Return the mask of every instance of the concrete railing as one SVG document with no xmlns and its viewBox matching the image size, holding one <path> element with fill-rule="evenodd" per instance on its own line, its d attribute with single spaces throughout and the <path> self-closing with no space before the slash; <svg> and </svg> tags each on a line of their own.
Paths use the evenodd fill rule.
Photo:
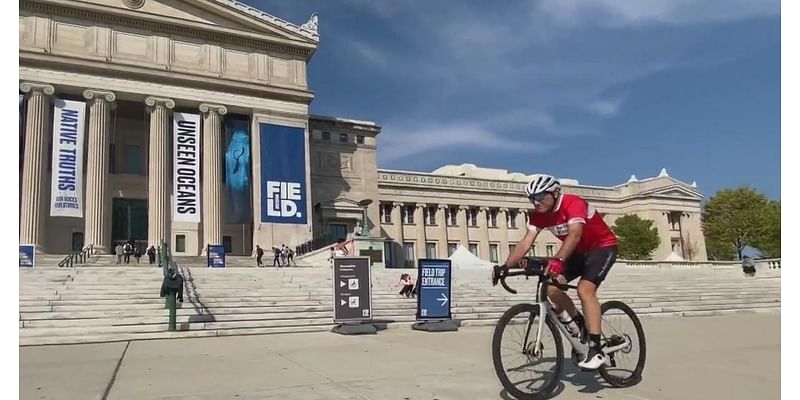
<svg viewBox="0 0 800 400">
<path fill-rule="evenodd" d="M 741 261 L 661 261 L 639 260 L 627 260 L 621 259 L 616 261 L 616 265 L 622 265 L 635 268 L 650 269 L 654 268 L 667 269 L 691 269 L 695 268 L 702 269 L 729 269 L 738 268 L 742 265 Z M 753 263 L 757 270 L 766 269 L 781 269 L 781 258 L 773 258 L 771 259 L 765 259 L 753 260 Z"/>
</svg>

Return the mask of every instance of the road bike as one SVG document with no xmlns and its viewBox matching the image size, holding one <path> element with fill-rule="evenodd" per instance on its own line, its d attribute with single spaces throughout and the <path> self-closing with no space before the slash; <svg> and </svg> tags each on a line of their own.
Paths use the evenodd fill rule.
<svg viewBox="0 0 800 400">
<path fill-rule="evenodd" d="M 495 266 L 492 275 L 493 286 L 500 282 L 504 289 L 513 294 L 518 292 L 506 284 L 506 278 L 517 276 L 538 277 L 536 303 L 526 303 L 514 305 L 503 314 L 495 327 L 492 344 L 492 355 L 494 367 L 498 377 L 508 393 L 520 400 L 532 400 L 545 398 L 554 391 L 561 377 L 564 361 L 564 351 L 562 336 L 572 345 L 571 357 L 575 365 L 586 356 L 589 349 L 585 326 L 580 333 L 571 333 L 558 317 L 547 297 L 548 287 L 552 285 L 563 290 L 577 289 L 577 286 L 558 283 L 546 275 L 546 268 L 549 258 L 537 257 L 527 257 L 520 262 L 521 269 L 510 269 L 505 266 Z M 639 382 L 645 365 L 646 353 L 645 335 L 640 320 L 629 306 L 619 301 L 609 301 L 602 304 L 601 343 L 608 362 L 597 370 L 602 378 L 613 387 L 629 387 Z M 533 368 L 549 364 L 552 366 L 541 372 L 526 376 Z M 614 328 L 624 321 L 633 326 L 626 329 Z M 518 362 L 505 356 L 517 356 Z M 626 365 L 629 360 L 633 366 Z"/>
</svg>

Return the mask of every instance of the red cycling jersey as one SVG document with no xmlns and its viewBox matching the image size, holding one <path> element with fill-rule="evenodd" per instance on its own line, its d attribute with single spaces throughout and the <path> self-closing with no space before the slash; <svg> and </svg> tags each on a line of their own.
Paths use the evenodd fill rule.
<svg viewBox="0 0 800 400">
<path fill-rule="evenodd" d="M 576 223 L 584 223 L 581 239 L 574 250 L 578 252 L 586 252 L 592 249 L 617 245 L 617 237 L 604 221 L 597 210 L 577 195 L 561 194 L 555 207 L 554 211 L 546 213 L 537 213 L 531 210 L 529 220 L 529 229 L 548 229 L 562 241 L 567 237 L 569 224 Z"/>
</svg>

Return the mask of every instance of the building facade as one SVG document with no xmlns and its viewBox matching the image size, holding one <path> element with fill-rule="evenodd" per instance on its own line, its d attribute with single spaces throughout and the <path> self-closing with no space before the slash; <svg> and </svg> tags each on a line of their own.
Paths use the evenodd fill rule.
<svg viewBox="0 0 800 400">
<path fill-rule="evenodd" d="M 265 222 L 279 219 L 263 216 L 261 175 L 261 157 L 270 143 L 260 143 L 265 127 L 297 128 L 285 131 L 298 136 L 300 165 L 308 165 L 308 107 L 313 98 L 307 82 L 306 67 L 319 42 L 316 15 L 300 27 L 233 0 L 156 1 L 152 0 L 92 0 L 80 1 L 22 0 L 19 4 L 19 61 L 21 124 L 20 243 L 36 244 L 39 251 L 61 253 L 90 244 L 100 251 L 110 251 L 117 242 L 130 239 L 145 246 L 167 240 L 177 253 L 201 254 L 206 244 L 223 244 L 232 253 L 249 254 L 254 243 L 301 242 L 311 237 L 311 219 L 305 216 L 301 223 Z M 71 197 L 55 191 L 53 166 L 64 172 L 59 164 L 52 164 L 53 147 L 63 148 L 56 136 L 54 113 L 62 111 L 57 105 L 83 103 L 80 118 L 85 123 L 82 164 L 69 168 L 81 170 L 82 183 Z M 235 200 L 252 212 L 244 218 L 228 216 L 233 189 L 228 184 L 228 157 L 233 122 L 244 123 L 243 133 L 250 138 L 248 175 L 239 178 L 252 183 L 245 197 L 240 190 Z M 191 149 L 173 140 L 179 116 L 197 121 Z M 295 186 L 276 186 L 279 191 L 290 187 L 298 209 L 310 210 L 309 171 L 306 167 L 299 191 Z M 70 216 L 52 215 L 58 199 L 75 199 L 73 207 L 80 211 Z M 190 218 L 175 218 L 174 208 L 192 201 Z M 175 175 L 185 168 L 193 169 L 185 176 Z"/>
<path fill-rule="evenodd" d="M 202 255 L 206 244 L 224 245 L 227 253 L 249 255 L 256 244 L 264 248 L 286 244 L 292 247 L 319 237 L 349 239 L 360 223 L 362 234 L 384 242 L 381 259 L 389 267 L 409 266 L 421 257 L 446 257 L 461 245 L 485 260 L 502 261 L 525 232 L 528 202 L 522 194 L 527 175 L 469 165 L 445 166 L 429 173 L 377 169 L 378 124 L 367 121 L 308 115 L 314 95 L 307 82 L 307 65 L 319 43 L 316 15 L 300 27 L 233 0 L 83 0 L 21 0 L 20 5 L 20 243 L 35 244 L 40 252 L 63 253 L 91 244 L 100 252 L 111 252 L 117 242 L 132 240 L 143 247 L 166 241 L 180 255 Z M 674 253 L 685 259 L 706 260 L 705 246 L 700 224 L 701 196 L 696 187 L 673 179 L 664 172 L 658 176 L 610 187 L 585 186 L 571 179 L 562 180 L 565 192 L 583 195 L 611 224 L 618 216 L 634 213 L 654 221 L 662 241 L 653 258 L 662 260 Z M 545 256 L 557 250 L 557 239 L 544 232 L 531 252 Z"/>
</svg>

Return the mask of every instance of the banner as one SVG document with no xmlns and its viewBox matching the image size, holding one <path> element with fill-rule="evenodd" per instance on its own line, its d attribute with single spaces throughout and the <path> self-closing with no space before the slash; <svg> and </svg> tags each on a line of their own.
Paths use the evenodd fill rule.
<svg viewBox="0 0 800 400">
<path fill-rule="evenodd" d="M 249 119 L 227 118 L 225 122 L 226 133 L 225 172 L 225 180 L 227 191 L 227 200 L 225 210 L 226 214 L 225 221 L 230 224 L 248 224 L 252 222 L 251 205 L 252 199 L 250 189 L 251 164 Z"/>
<path fill-rule="evenodd" d="M 225 250 L 223 245 L 208 245 L 207 254 L 207 262 L 209 268 L 225 268 L 226 264 L 225 257 Z"/>
<path fill-rule="evenodd" d="M 372 320 L 372 306 L 371 302 L 372 288 L 370 263 L 368 257 L 334 257 L 332 272 L 334 322 Z"/>
<path fill-rule="evenodd" d="M 54 102 L 54 113 L 52 159 L 51 197 L 50 216 L 83 218 L 82 202 L 83 182 L 83 155 L 85 112 L 85 102 L 57 99 Z"/>
<path fill-rule="evenodd" d="M 33 268 L 35 265 L 35 249 L 33 245 L 27 245 L 19 244 L 19 267 L 28 267 Z"/>
<path fill-rule="evenodd" d="M 447 259 L 420 259 L 418 262 L 418 275 L 417 320 L 434 319 L 451 319 L 451 261 Z"/>
<path fill-rule="evenodd" d="M 173 221 L 180 222 L 190 222 L 199 223 L 201 214 L 200 195 L 201 191 L 200 178 L 200 118 L 198 114 L 183 113 L 175 112 L 173 119 L 173 129 L 174 137 L 173 150 Z"/>
<path fill-rule="evenodd" d="M 289 224 L 306 224 L 308 219 L 306 209 L 306 188 L 305 128 L 275 125 L 261 123 L 260 127 L 261 201 L 261 222 Z"/>
</svg>

